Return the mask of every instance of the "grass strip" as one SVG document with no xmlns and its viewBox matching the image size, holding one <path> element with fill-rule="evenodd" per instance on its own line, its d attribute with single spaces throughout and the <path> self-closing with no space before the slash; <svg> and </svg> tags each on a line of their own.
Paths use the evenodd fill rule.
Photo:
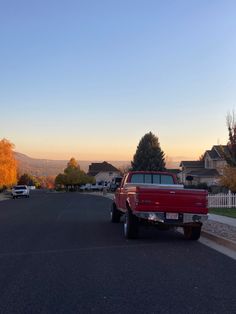
<svg viewBox="0 0 236 314">
<path fill-rule="evenodd" d="M 209 209 L 209 213 L 210 213 L 218 215 L 227 216 L 227 217 L 236 218 L 236 208 L 211 208 Z"/>
</svg>

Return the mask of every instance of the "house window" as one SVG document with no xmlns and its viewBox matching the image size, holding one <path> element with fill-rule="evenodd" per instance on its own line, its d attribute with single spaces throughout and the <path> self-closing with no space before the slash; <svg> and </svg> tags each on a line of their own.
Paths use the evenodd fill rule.
<svg viewBox="0 0 236 314">
<path fill-rule="evenodd" d="M 205 168 L 210 168 L 210 164 L 209 159 L 206 159 L 205 162 Z"/>
</svg>

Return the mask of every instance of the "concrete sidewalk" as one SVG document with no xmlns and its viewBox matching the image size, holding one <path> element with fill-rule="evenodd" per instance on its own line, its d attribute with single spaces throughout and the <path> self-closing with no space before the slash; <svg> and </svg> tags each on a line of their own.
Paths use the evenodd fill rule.
<svg viewBox="0 0 236 314">
<path fill-rule="evenodd" d="M 236 227 L 236 218 L 232 218 L 224 216 L 212 214 L 209 214 L 209 220 L 215 221 L 218 222 L 232 226 Z M 236 209 L 235 210 L 236 212 Z"/>
</svg>

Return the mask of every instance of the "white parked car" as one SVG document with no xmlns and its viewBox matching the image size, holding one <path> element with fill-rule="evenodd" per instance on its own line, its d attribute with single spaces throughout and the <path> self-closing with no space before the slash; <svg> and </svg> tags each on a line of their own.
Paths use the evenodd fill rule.
<svg viewBox="0 0 236 314">
<path fill-rule="evenodd" d="M 81 191 L 102 191 L 104 187 L 104 185 L 100 182 L 98 183 L 90 184 L 82 185 L 80 188 Z"/>
<path fill-rule="evenodd" d="M 96 183 L 91 185 L 91 190 L 94 191 L 102 191 L 103 189 L 103 185 L 100 183 Z"/>
<path fill-rule="evenodd" d="M 25 197 L 29 198 L 29 190 L 27 186 L 25 185 L 17 185 L 12 188 L 12 195 L 13 199 L 20 197 Z"/>
<path fill-rule="evenodd" d="M 83 191 L 90 191 L 91 189 L 91 184 L 87 183 L 87 184 L 80 186 L 80 190 Z"/>
</svg>

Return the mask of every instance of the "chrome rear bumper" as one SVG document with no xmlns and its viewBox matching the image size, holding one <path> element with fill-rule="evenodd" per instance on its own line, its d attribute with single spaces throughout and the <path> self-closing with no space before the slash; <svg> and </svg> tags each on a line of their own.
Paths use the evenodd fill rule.
<svg viewBox="0 0 236 314">
<path fill-rule="evenodd" d="M 204 214 L 186 213 L 179 213 L 179 216 L 182 218 L 177 220 L 176 221 L 172 219 L 171 220 L 167 219 L 166 218 L 165 212 L 133 212 L 133 214 L 139 218 L 144 219 L 155 222 L 164 223 L 170 223 L 172 224 L 176 222 L 176 224 L 195 223 L 202 223 L 208 220 L 208 214 Z"/>
</svg>

